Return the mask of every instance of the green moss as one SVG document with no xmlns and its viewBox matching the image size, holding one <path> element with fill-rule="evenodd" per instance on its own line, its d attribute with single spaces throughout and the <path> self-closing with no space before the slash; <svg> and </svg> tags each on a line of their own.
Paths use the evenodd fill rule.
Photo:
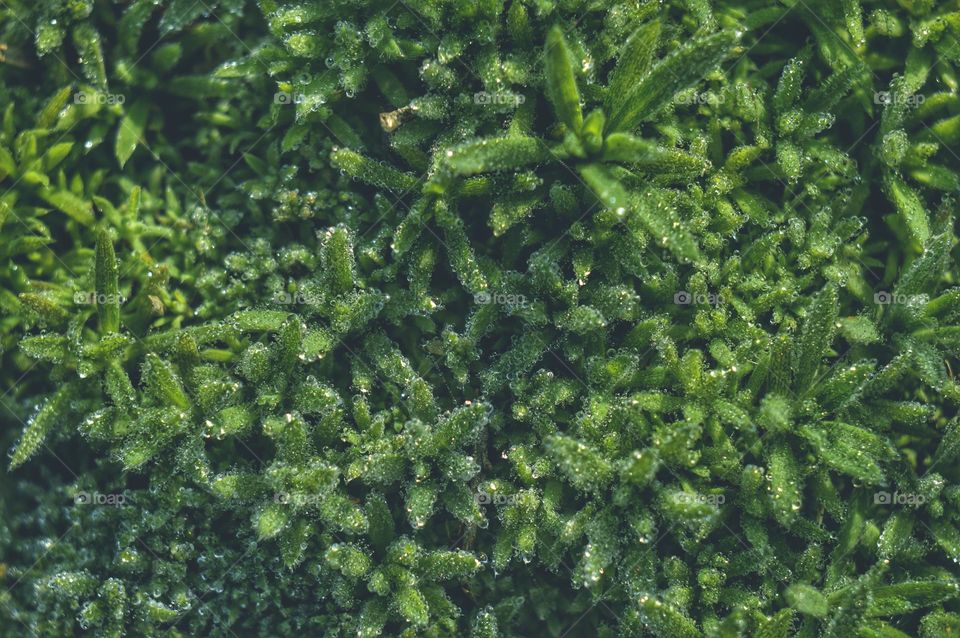
<svg viewBox="0 0 960 638">
<path fill-rule="evenodd" d="M 960 179 L 960 17 L 957 0 L 744 0 L 327 2 L 9 0 L 0 9 L 0 437 L 11 455 L 0 485 L 0 636 L 378 636 L 937 637 L 960 631 L 960 428 L 957 414 L 960 312 L 954 212 Z"/>
</svg>

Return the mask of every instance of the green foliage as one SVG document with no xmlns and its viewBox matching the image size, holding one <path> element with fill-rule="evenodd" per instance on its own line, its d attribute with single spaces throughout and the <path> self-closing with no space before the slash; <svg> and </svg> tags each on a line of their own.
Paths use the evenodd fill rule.
<svg viewBox="0 0 960 638">
<path fill-rule="evenodd" d="M 0 8 L 0 429 L 11 457 L 0 488 L 0 636 L 630 636 L 740 638 L 945 636 L 960 631 L 960 446 L 959 387 L 960 294 L 954 210 L 960 185 L 960 3 L 923 0 L 741 0 L 336 2 L 193 0 L 8 0 Z"/>
</svg>

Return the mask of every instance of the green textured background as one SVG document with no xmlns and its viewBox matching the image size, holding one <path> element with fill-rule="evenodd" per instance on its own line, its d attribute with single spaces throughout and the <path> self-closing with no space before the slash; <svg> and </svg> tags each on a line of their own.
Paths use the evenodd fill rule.
<svg viewBox="0 0 960 638">
<path fill-rule="evenodd" d="M 931 638 L 960 634 L 960 384 L 960 312 L 954 212 L 960 188 L 960 3 L 955 0 L 604 0 L 245 1 L 241 0 L 0 0 L 0 441 L 10 455 L 0 478 L 0 636 L 317 636 Z"/>
</svg>

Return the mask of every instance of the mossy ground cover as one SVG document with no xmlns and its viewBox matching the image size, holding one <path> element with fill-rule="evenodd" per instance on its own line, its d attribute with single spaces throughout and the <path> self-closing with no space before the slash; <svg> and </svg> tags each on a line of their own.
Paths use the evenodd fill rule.
<svg viewBox="0 0 960 638">
<path fill-rule="evenodd" d="M 12 636 L 373 636 L 755 638 L 936 638 L 960 634 L 960 383 L 960 313 L 955 212 L 960 188 L 960 3 L 956 0 L 299 0 L 0 0 L 0 441 L 9 454 L 0 483 L 0 637 Z"/>
</svg>

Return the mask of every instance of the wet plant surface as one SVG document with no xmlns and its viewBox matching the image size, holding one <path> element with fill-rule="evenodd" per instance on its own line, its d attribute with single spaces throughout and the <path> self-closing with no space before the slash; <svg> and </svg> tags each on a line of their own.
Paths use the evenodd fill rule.
<svg viewBox="0 0 960 638">
<path fill-rule="evenodd" d="M 748 638 L 937 638 L 960 633 L 960 384 L 960 314 L 954 210 L 960 189 L 960 4 L 955 0 L 470 0 L 289 2 L 281 0 L 0 0 L 0 441 L 9 454 L 0 483 L 0 636 L 379 636 Z"/>
</svg>

